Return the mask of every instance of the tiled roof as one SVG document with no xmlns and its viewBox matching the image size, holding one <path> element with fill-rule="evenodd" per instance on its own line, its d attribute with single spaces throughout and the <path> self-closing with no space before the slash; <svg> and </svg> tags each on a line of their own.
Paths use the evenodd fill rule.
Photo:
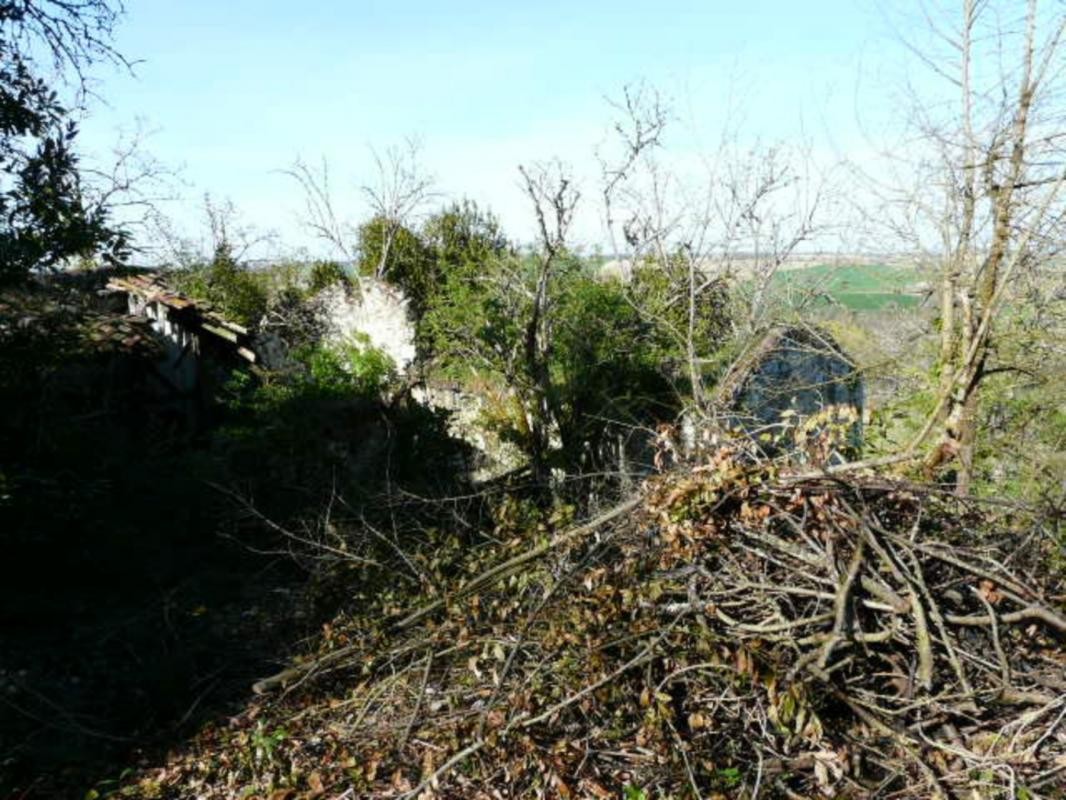
<svg viewBox="0 0 1066 800">
<path fill-rule="evenodd" d="M 157 272 L 111 278 L 106 285 L 108 289 L 134 295 L 145 301 L 164 305 L 179 314 L 182 325 L 192 331 L 206 333 L 219 340 L 229 343 L 238 355 L 246 360 L 254 363 L 258 359 L 250 344 L 250 332 L 247 328 L 229 320 L 217 312 L 208 304 L 194 299 L 173 290 Z"/>
<path fill-rule="evenodd" d="M 789 346 L 793 348 L 802 347 L 827 355 L 831 354 L 850 364 L 851 359 L 828 332 L 816 326 L 800 325 L 776 325 L 754 338 L 718 384 L 714 393 L 714 404 L 721 408 L 731 406 L 749 379 L 772 353 L 782 347 Z"/>
<path fill-rule="evenodd" d="M 152 331 L 148 320 L 141 317 L 91 308 L 89 297 L 81 293 L 37 289 L 11 289 L 0 293 L 0 341 L 21 331 L 28 331 L 42 334 L 61 333 L 69 337 L 68 343 L 84 350 L 103 353 L 120 351 L 153 356 L 160 352 L 160 345 Z"/>
</svg>

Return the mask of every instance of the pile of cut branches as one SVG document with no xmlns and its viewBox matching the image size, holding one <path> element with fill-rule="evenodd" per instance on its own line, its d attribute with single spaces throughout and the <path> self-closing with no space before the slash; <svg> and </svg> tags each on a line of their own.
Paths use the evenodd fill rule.
<svg viewBox="0 0 1066 800">
<path fill-rule="evenodd" d="M 129 789 L 153 796 L 227 797 L 241 789 L 269 797 L 630 797 L 1055 797 L 1066 783 L 1066 624 L 1059 534 L 1054 522 L 1021 508 L 963 501 L 934 489 L 877 478 L 802 477 L 740 463 L 725 449 L 703 468 L 652 480 L 641 497 L 594 521 L 536 544 L 521 540 L 473 557 L 444 595 L 414 614 L 388 616 L 381 604 L 331 630 L 318 656 L 259 686 L 265 695 L 228 725 L 211 728 L 164 767 L 141 772 Z"/>
</svg>

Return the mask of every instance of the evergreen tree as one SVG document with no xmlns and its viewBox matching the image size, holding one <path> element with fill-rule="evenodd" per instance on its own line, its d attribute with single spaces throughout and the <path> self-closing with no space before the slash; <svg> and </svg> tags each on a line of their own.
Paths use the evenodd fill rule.
<svg viewBox="0 0 1066 800">
<path fill-rule="evenodd" d="M 83 69 L 99 58 L 119 58 L 106 42 L 119 10 L 104 0 L 90 0 L 75 4 L 38 0 L 0 0 L 0 283 L 22 280 L 33 270 L 52 267 L 71 257 L 92 253 L 114 262 L 126 254 L 126 235 L 110 224 L 106 208 L 95 206 L 85 198 L 74 142 L 78 133 L 69 108 L 60 99 L 56 89 L 45 80 L 33 53 L 51 53 L 57 72 L 73 72 L 80 82 Z"/>
</svg>

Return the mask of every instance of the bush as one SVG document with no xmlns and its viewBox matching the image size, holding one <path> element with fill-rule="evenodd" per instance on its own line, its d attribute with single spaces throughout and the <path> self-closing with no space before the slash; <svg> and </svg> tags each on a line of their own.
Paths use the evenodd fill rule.
<svg viewBox="0 0 1066 800">
<path fill-rule="evenodd" d="M 235 370 L 221 388 L 219 400 L 230 415 L 242 416 L 250 414 L 259 418 L 263 424 L 270 425 L 287 406 L 303 406 L 321 401 L 336 402 L 378 400 L 396 371 L 389 355 L 372 345 L 364 334 L 358 334 L 344 344 L 322 343 L 307 344 L 294 350 L 292 366 L 287 372 L 257 373 Z"/>
<path fill-rule="evenodd" d="M 560 435 L 569 462 L 593 458 L 621 430 L 633 426 L 647 426 L 658 420 L 672 418 L 676 412 L 676 395 L 662 368 L 669 354 L 659 331 L 643 317 L 626 295 L 626 287 L 612 282 L 600 282 L 578 269 L 561 277 L 555 316 L 555 344 L 551 366 Z"/>
<path fill-rule="evenodd" d="M 217 249 L 210 264 L 199 265 L 180 271 L 175 277 L 176 288 L 194 298 L 208 303 L 224 316 L 233 321 L 245 325 L 254 325 L 261 319 L 268 306 L 268 291 L 260 277 L 242 267 L 236 262 L 228 245 L 222 244 Z"/>
<path fill-rule="evenodd" d="M 312 264 L 308 282 L 308 293 L 312 295 L 332 286 L 339 285 L 346 287 L 350 285 L 351 281 L 341 264 L 331 261 L 317 261 Z"/>
<path fill-rule="evenodd" d="M 419 323 L 436 301 L 442 285 L 448 277 L 461 272 L 477 272 L 490 262 L 499 260 L 512 252 L 496 218 L 489 212 L 481 210 L 471 200 L 449 205 L 430 217 L 419 230 L 400 225 L 394 232 L 388 255 L 384 278 L 404 291 L 415 319 Z M 378 268 L 389 229 L 387 221 L 378 215 L 359 227 L 359 273 L 372 276 Z M 425 347 L 429 342 L 420 334 L 420 343 Z"/>
<path fill-rule="evenodd" d="M 380 395 L 395 372 L 395 366 L 391 358 L 381 350 L 373 346 L 366 334 L 357 334 L 343 344 L 322 344 L 308 349 L 297 356 L 305 365 L 307 371 L 303 378 L 305 388 L 329 394 L 351 394 L 369 397 Z"/>
<path fill-rule="evenodd" d="M 689 302 L 685 276 L 678 275 L 684 268 L 675 263 L 662 264 L 651 261 L 637 266 L 627 290 L 633 305 L 640 309 L 641 316 L 654 324 L 656 345 L 664 362 L 669 363 L 677 379 L 683 380 L 687 377 L 682 366 L 687 359 L 687 347 Z M 695 328 L 692 332 L 696 356 L 711 374 L 703 376 L 705 380 L 713 378 L 714 366 L 723 350 L 729 343 L 735 319 L 728 285 L 721 279 L 705 282 L 694 299 L 696 308 Z"/>
<path fill-rule="evenodd" d="M 551 426 L 561 445 L 552 456 L 553 463 L 573 474 L 594 468 L 607 458 L 614 458 L 619 432 L 675 416 L 676 394 L 663 368 L 671 343 L 636 307 L 623 284 L 597 281 L 578 257 L 566 256 L 555 268 L 550 288 L 551 342 L 547 351 L 548 389 L 545 401 Z M 437 293 L 422 330 L 436 356 L 440 372 L 463 379 L 472 365 L 513 392 L 514 406 L 501 407 L 492 420 L 493 432 L 531 454 L 534 446 L 527 420 L 540 399 L 534 395 L 538 377 L 531 373 L 522 345 L 537 276 L 535 263 L 526 257 L 506 256 L 451 271 Z"/>
<path fill-rule="evenodd" d="M 296 349 L 290 368 L 284 372 L 243 371 L 234 374 L 225 386 L 223 424 L 211 441 L 235 481 L 257 496 L 260 508 L 275 519 L 293 520 L 318 502 L 327 503 L 333 490 L 343 495 L 348 503 L 357 504 L 396 483 L 430 494 L 443 485 L 451 493 L 462 479 L 462 469 L 440 469 L 441 464 L 465 464 L 469 448 L 449 436 L 446 415 L 410 402 L 385 402 L 383 392 L 394 372 L 390 358 L 362 338 L 339 344 L 318 344 Z"/>
<path fill-rule="evenodd" d="M 420 316 L 438 278 L 433 254 L 416 231 L 402 225 L 392 232 L 392 239 L 388 246 L 384 278 L 389 282 L 402 289 L 410 302 L 411 308 L 416 317 Z M 360 225 L 358 232 L 358 272 L 364 276 L 375 276 L 389 237 L 390 225 L 384 218 L 377 216 Z"/>
</svg>

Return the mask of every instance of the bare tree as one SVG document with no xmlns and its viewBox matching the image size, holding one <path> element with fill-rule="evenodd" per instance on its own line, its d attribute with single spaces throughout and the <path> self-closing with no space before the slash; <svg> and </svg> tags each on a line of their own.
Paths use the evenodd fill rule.
<svg viewBox="0 0 1066 800">
<path fill-rule="evenodd" d="M 716 150 L 702 159 L 699 170 L 670 168 L 661 156 L 663 132 L 671 115 L 658 94 L 642 86 L 639 90 L 624 89 L 622 100 L 611 104 L 619 115 L 613 126 L 616 152 L 611 159 L 600 155 L 606 228 L 617 260 L 628 272 L 644 266 L 665 271 L 669 278 L 670 296 L 666 313 L 640 309 L 684 348 L 690 396 L 695 409 L 706 410 L 703 368 L 710 345 L 701 334 L 708 314 L 724 314 L 724 309 L 714 306 L 727 279 L 748 293 L 745 313 L 737 321 L 746 332 L 765 324 L 770 316 L 769 289 L 777 272 L 800 246 L 825 230 L 821 218 L 829 186 L 828 177 L 814 169 L 810 146 L 789 149 L 781 145 L 743 145 L 736 130 L 724 130 Z"/>
<path fill-rule="evenodd" d="M 618 115 L 612 125 L 613 141 L 620 151 L 610 155 L 605 147 L 598 148 L 596 156 L 600 166 L 602 181 L 601 191 L 605 228 L 611 248 L 612 257 L 622 253 L 618 243 L 614 204 L 616 196 L 623 191 L 641 160 L 649 152 L 662 147 L 662 138 L 670 117 L 668 106 L 657 90 L 642 83 L 634 86 L 624 85 L 620 101 L 607 98 L 607 103 Z"/>
<path fill-rule="evenodd" d="M 356 236 L 356 232 L 352 225 L 342 220 L 337 214 L 330 178 L 330 167 L 327 159 L 323 156 L 317 168 L 298 158 L 290 168 L 281 172 L 296 181 L 303 192 L 305 211 L 302 221 L 315 237 L 329 244 L 346 260 L 351 261 L 354 257 L 350 243 Z"/>
<path fill-rule="evenodd" d="M 362 190 L 369 203 L 372 214 L 383 225 L 381 247 L 373 277 L 380 279 L 388 277 L 389 261 L 397 235 L 412 219 L 423 206 L 435 197 L 433 178 L 426 173 L 419 161 L 420 146 L 416 139 L 407 139 L 402 146 L 390 147 L 382 153 L 370 148 L 377 174 L 373 185 L 363 185 Z M 296 181 L 302 191 L 305 208 L 302 221 L 315 237 L 331 246 L 346 260 L 355 260 L 356 254 L 353 244 L 358 238 L 359 230 L 337 207 L 332 187 L 329 162 L 324 156 L 317 168 L 300 159 L 281 173 Z"/>
<path fill-rule="evenodd" d="M 899 193 L 890 218 L 912 246 L 925 253 L 935 265 L 939 316 L 938 378 L 935 408 L 908 447 L 914 453 L 925 447 L 924 467 L 931 478 L 952 463 L 957 465 L 956 489 L 966 494 L 972 480 L 981 386 L 994 367 L 997 321 L 1007 303 L 1023 302 L 1023 278 L 1038 275 L 1063 245 L 1063 184 L 1066 179 L 1066 108 L 1063 104 L 1062 40 L 1066 26 L 1066 11 L 1062 6 L 1029 0 L 1024 7 L 987 0 L 959 0 L 952 12 L 926 3 L 922 8 L 929 44 L 907 41 L 908 49 L 943 82 L 948 97 L 917 96 L 911 122 L 925 148 L 915 170 L 920 187 Z"/>
<path fill-rule="evenodd" d="M 724 217 L 732 222 L 750 274 L 750 288 L 747 292 L 746 327 L 752 331 L 766 325 L 772 317 L 770 293 L 774 279 L 784 264 L 795 255 L 797 248 L 827 229 L 821 217 L 828 200 L 828 179 L 821 175 L 815 177 L 809 143 L 793 148 L 771 146 L 751 150 L 748 157 L 727 160 L 725 186 L 727 199 Z"/>
<path fill-rule="evenodd" d="M 260 229 L 244 220 L 239 210 L 230 199 L 219 200 L 205 192 L 201 202 L 201 221 L 195 232 L 179 229 L 171 219 L 162 213 L 153 214 L 147 219 L 148 233 L 156 243 L 155 250 L 157 259 L 164 265 L 185 268 L 205 263 L 224 251 L 228 257 L 239 264 L 270 256 L 279 244 L 276 231 Z"/>
<path fill-rule="evenodd" d="M 71 69 L 81 84 L 85 82 L 84 69 L 101 60 L 110 61 L 129 66 L 130 62 L 112 46 L 114 28 L 124 11 L 124 3 L 113 0 L 0 0 L 0 24 L 13 23 L 14 43 L 22 49 L 43 45 L 58 70 Z"/>
<path fill-rule="evenodd" d="M 387 277 L 389 258 L 396 236 L 418 210 L 435 196 L 433 189 L 434 181 L 422 168 L 419 162 L 420 144 L 416 139 L 408 139 L 402 147 L 390 147 L 382 154 L 372 150 L 378 174 L 376 184 L 362 187 L 375 214 L 384 224 L 382 247 L 374 276 L 380 279 Z"/>
<path fill-rule="evenodd" d="M 131 133 L 121 132 L 108 154 L 82 161 L 81 174 L 86 205 L 100 213 L 106 212 L 109 217 L 118 221 L 130 235 L 134 251 L 142 254 L 152 252 L 155 246 L 152 242 L 167 204 L 177 199 L 179 178 L 178 172 L 152 155 L 146 147 L 151 132 L 146 129 L 142 121 L 138 121 Z"/>
<path fill-rule="evenodd" d="M 524 189 L 532 204 L 537 222 L 538 240 L 536 275 L 531 298 L 531 310 L 524 329 L 523 348 L 526 374 L 531 381 L 531 399 L 527 412 L 531 443 L 531 459 L 534 476 L 540 483 L 546 479 L 546 458 L 550 445 L 550 435 L 556 419 L 551 403 L 551 379 L 549 368 L 552 346 L 551 285 L 555 269 L 566 248 L 567 238 L 580 194 L 561 162 L 519 167 Z"/>
</svg>

